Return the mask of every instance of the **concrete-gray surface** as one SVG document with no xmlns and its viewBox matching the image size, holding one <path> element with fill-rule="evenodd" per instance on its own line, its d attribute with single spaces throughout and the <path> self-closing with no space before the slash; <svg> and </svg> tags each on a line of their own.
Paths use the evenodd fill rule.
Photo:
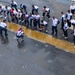
<svg viewBox="0 0 75 75">
<path fill-rule="evenodd" d="M 26 35 L 25 38 L 24 45 L 19 48 L 17 42 L 15 38 L 15 33 L 9 32 L 8 31 L 9 36 L 8 34 L 8 40 L 7 42 L 2 44 L 0 40 L 0 75 L 75 75 L 75 55 L 68 53 L 66 53 L 66 52 L 55 47 L 54 46 L 39 42 L 29 38 Z"/>
</svg>

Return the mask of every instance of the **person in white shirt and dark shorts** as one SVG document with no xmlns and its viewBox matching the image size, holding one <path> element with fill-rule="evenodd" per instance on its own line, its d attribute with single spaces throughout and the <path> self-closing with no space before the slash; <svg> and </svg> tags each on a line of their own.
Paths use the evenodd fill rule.
<svg viewBox="0 0 75 75">
<path fill-rule="evenodd" d="M 50 18 L 50 9 L 45 6 L 44 5 L 43 10 L 42 17 L 45 17 L 45 14 L 48 18 L 49 20 Z"/>
<path fill-rule="evenodd" d="M 64 21 L 66 18 L 64 12 L 61 12 L 61 29 L 63 30 L 64 25 Z"/>
<path fill-rule="evenodd" d="M 59 20 L 56 18 L 54 17 L 56 16 L 53 16 L 52 21 L 52 33 L 54 36 L 54 31 L 56 36 L 57 36 L 57 25 L 59 24 Z"/>
<path fill-rule="evenodd" d="M 24 40 L 24 33 L 22 29 L 23 28 L 19 28 L 17 32 L 16 33 L 17 40 L 19 43 L 19 38 L 21 38 L 21 42 L 25 41 Z"/>
<path fill-rule="evenodd" d="M 70 10 L 73 15 L 75 12 L 75 3 L 72 3 L 71 7 L 70 5 Z"/>
<path fill-rule="evenodd" d="M 68 24 L 66 20 L 64 22 L 64 28 L 63 26 L 64 32 L 64 38 L 67 39 L 68 37 Z"/>
<path fill-rule="evenodd" d="M 40 31 L 41 31 L 45 30 L 46 34 L 48 32 L 47 27 L 48 27 L 48 23 L 46 21 L 42 20 L 41 19 L 40 27 Z"/>
<path fill-rule="evenodd" d="M 70 34 L 74 34 L 73 35 L 74 47 L 75 49 L 75 23 L 73 26 L 73 32 Z"/>
<path fill-rule="evenodd" d="M 74 34 L 73 32 L 74 38 L 73 37 L 74 40 L 74 49 L 75 47 L 75 25 L 73 29 L 74 30 Z"/>
<path fill-rule="evenodd" d="M 35 5 L 32 5 L 32 14 L 35 15 L 33 14 L 38 13 L 38 11 L 39 7 Z"/>
<path fill-rule="evenodd" d="M 69 9 L 66 15 L 67 22 L 69 27 L 71 27 L 71 22 L 70 22 L 72 18 L 72 14 Z"/>
<path fill-rule="evenodd" d="M 4 21 L 0 23 L 0 33 L 2 37 L 3 35 L 3 31 L 5 32 L 5 36 L 6 38 L 8 34 L 7 33 L 7 26 L 6 22 L 5 24 L 6 20 L 2 20 Z"/>
</svg>

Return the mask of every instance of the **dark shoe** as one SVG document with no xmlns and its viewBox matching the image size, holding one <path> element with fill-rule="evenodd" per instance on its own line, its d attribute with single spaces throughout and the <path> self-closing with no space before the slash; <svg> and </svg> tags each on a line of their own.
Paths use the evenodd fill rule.
<svg viewBox="0 0 75 75">
<path fill-rule="evenodd" d="M 5 34 L 6 37 L 8 34 Z"/>
<path fill-rule="evenodd" d="M 22 38 L 21 42 L 25 41 L 23 40 Z"/>
<path fill-rule="evenodd" d="M 53 31 L 51 34 L 54 35 Z"/>
</svg>

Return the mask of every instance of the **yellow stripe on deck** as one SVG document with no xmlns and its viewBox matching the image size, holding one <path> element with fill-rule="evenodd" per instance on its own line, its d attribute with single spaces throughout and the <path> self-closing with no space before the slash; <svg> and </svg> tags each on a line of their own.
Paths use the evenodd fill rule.
<svg viewBox="0 0 75 75">
<path fill-rule="evenodd" d="M 60 49 L 66 50 L 68 52 L 69 51 L 71 53 L 75 53 L 75 48 L 73 47 L 74 45 L 68 42 L 55 38 L 49 35 L 45 34 L 32 30 L 29 29 L 23 26 L 22 27 L 23 28 L 25 35 L 26 35 L 31 38 L 34 39 L 47 43 L 52 45 Z M 17 24 L 11 23 L 7 23 L 8 26 L 7 26 L 9 30 L 11 30 L 15 32 L 21 27 L 21 26 Z"/>
</svg>

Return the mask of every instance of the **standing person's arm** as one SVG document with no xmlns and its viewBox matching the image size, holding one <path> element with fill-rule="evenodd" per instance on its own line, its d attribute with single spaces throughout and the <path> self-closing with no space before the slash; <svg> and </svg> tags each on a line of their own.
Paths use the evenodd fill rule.
<svg viewBox="0 0 75 75">
<path fill-rule="evenodd" d="M 7 24 L 5 22 L 5 27 L 7 30 Z"/>
<path fill-rule="evenodd" d="M 75 29 L 73 26 L 73 32 L 71 34 L 75 33 L 74 32 L 74 28 Z"/>
</svg>

